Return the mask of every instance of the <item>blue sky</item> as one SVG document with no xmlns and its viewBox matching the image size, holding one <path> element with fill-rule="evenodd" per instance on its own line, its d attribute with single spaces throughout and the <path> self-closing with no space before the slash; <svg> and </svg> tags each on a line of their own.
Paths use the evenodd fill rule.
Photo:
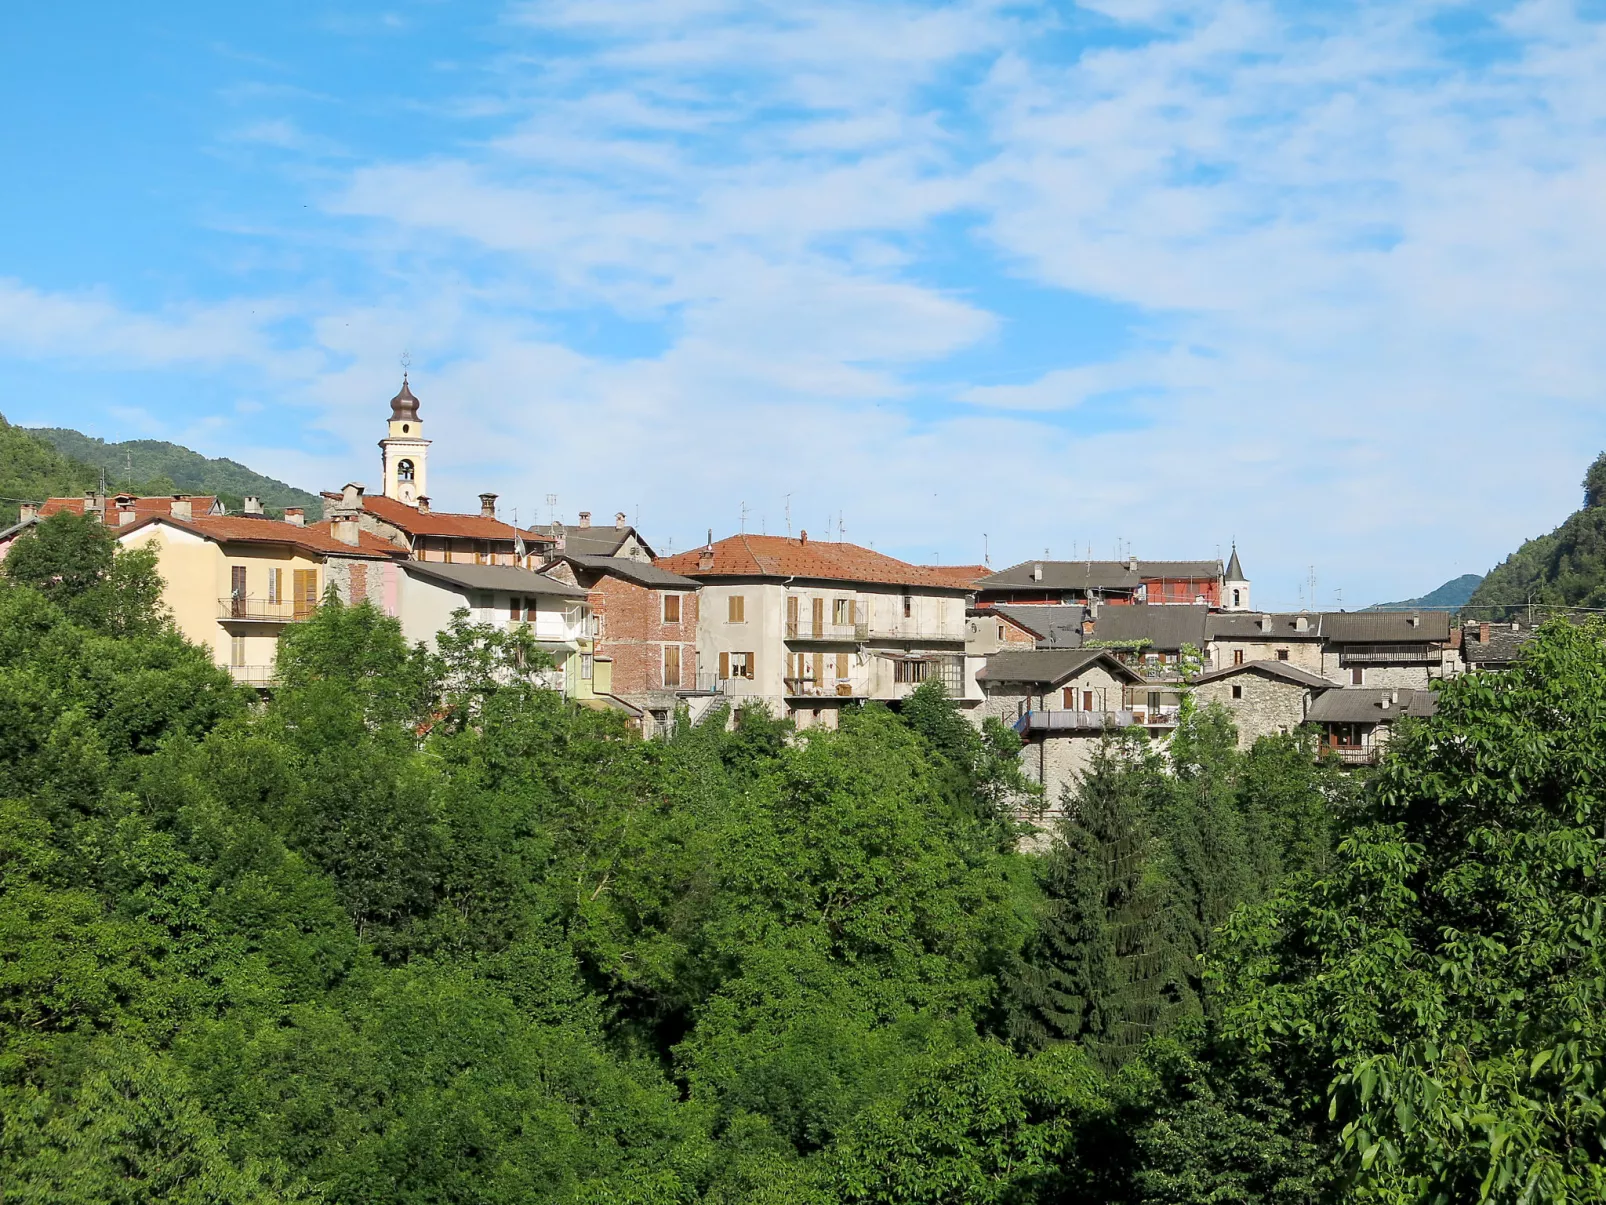
<svg viewBox="0 0 1606 1205">
<path fill-rule="evenodd" d="M 1044 552 L 1209 557 L 1236 538 L 1263 605 L 1297 605 L 1313 566 L 1322 607 L 1410 595 L 1491 563 L 1577 506 L 1582 470 L 1605 443 L 1606 30 L 1599 5 L 1093 1 L 1078 5 L 577 0 L 551 3 L 30 5 L 9 16 L 0 69 L 0 408 L 13 422 L 176 440 L 318 489 L 377 477 L 377 440 L 405 349 L 424 408 L 436 505 L 468 508 L 487 489 L 522 516 L 630 513 L 662 550 L 735 530 L 829 529 L 910 559 L 1007 563 Z"/>
</svg>

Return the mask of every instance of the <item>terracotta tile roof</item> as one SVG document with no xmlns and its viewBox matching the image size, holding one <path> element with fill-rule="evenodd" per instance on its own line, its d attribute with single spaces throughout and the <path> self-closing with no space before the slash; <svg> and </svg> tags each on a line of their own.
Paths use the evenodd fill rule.
<svg viewBox="0 0 1606 1205">
<path fill-rule="evenodd" d="M 172 503 L 176 500 L 171 495 L 131 497 L 136 522 L 150 517 L 170 515 Z M 64 512 L 82 515 L 85 510 L 85 498 L 79 497 L 50 498 L 40 507 L 40 518 Z M 198 517 L 207 516 L 217 503 L 216 496 L 188 495 L 192 515 Z M 129 495 L 106 495 L 106 512 L 114 517 L 113 526 L 117 526 L 115 517 L 119 509 L 115 499 Z"/>
<path fill-rule="evenodd" d="M 975 585 L 983 578 L 991 575 L 991 569 L 984 565 L 928 565 L 923 567 L 927 572 L 961 586 L 969 588 Z"/>
<path fill-rule="evenodd" d="M 516 532 L 521 531 L 526 543 L 551 544 L 551 537 L 530 529 L 518 529 L 508 523 L 481 515 L 431 511 L 422 513 L 415 507 L 381 495 L 363 497 L 364 508 L 371 514 L 411 535 L 440 536 L 472 539 L 512 541 Z"/>
<path fill-rule="evenodd" d="M 808 541 L 780 536 L 738 535 L 713 543 L 711 568 L 704 568 L 706 549 L 697 549 L 656 560 L 657 566 L 688 577 L 702 579 L 726 577 L 771 577 L 918 586 L 930 589 L 959 590 L 966 587 L 926 569 L 850 543 Z"/>
<path fill-rule="evenodd" d="M 166 515 L 154 515 L 120 529 L 120 536 L 144 529 L 159 521 L 221 543 L 257 543 L 292 546 L 323 555 L 354 556 L 375 559 L 405 559 L 406 554 L 394 546 L 367 533 L 361 533 L 361 542 L 355 547 L 333 538 L 327 524 L 300 526 L 282 521 L 235 516 L 211 517 L 183 520 Z"/>
</svg>

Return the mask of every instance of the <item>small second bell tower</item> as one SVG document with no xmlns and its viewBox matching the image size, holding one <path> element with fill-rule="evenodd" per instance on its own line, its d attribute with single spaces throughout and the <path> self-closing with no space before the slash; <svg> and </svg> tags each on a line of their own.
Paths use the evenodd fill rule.
<svg viewBox="0 0 1606 1205">
<path fill-rule="evenodd" d="M 388 426 L 388 436 L 379 442 L 382 458 L 384 496 L 415 507 L 420 496 L 427 496 L 426 469 L 429 440 L 423 439 L 418 400 L 411 392 L 405 372 L 401 389 L 391 401 L 392 410 Z"/>
</svg>

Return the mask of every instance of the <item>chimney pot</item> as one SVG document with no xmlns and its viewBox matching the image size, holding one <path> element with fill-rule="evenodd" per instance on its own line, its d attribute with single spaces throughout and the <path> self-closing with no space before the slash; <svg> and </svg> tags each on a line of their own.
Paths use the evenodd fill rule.
<svg viewBox="0 0 1606 1205">
<path fill-rule="evenodd" d="M 249 515 L 253 514 L 258 515 L 263 514 L 263 508 L 259 496 L 244 496 L 243 505 L 243 512 Z"/>
<path fill-rule="evenodd" d="M 583 529 L 591 527 L 591 515 L 589 511 L 580 511 L 578 517 L 578 526 Z"/>
<path fill-rule="evenodd" d="M 421 514 L 426 514 L 430 513 L 430 497 L 419 495 L 416 500 L 416 508 Z"/>
<path fill-rule="evenodd" d="M 619 530 L 623 530 L 627 527 L 626 516 L 625 512 L 617 512 L 615 516 L 615 528 Z"/>
<path fill-rule="evenodd" d="M 800 531 L 800 545 L 807 545 L 808 541 L 808 533 L 805 529 Z"/>
<path fill-rule="evenodd" d="M 286 507 L 284 513 L 285 521 L 293 525 L 300 526 L 304 526 L 305 522 L 305 513 L 303 508 L 297 507 Z"/>
</svg>

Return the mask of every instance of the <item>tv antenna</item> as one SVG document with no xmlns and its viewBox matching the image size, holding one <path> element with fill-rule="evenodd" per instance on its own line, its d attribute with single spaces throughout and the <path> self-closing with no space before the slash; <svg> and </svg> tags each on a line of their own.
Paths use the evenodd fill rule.
<svg viewBox="0 0 1606 1205">
<path fill-rule="evenodd" d="M 785 511 L 785 518 L 787 539 L 790 539 L 792 535 L 792 529 L 790 515 L 790 500 L 792 495 L 789 491 L 785 496 L 785 501 L 784 505 Z"/>
<path fill-rule="evenodd" d="M 549 511 L 549 526 L 556 522 L 555 517 L 555 509 L 558 499 L 556 493 L 548 493 L 545 498 L 546 503 Z"/>
</svg>

